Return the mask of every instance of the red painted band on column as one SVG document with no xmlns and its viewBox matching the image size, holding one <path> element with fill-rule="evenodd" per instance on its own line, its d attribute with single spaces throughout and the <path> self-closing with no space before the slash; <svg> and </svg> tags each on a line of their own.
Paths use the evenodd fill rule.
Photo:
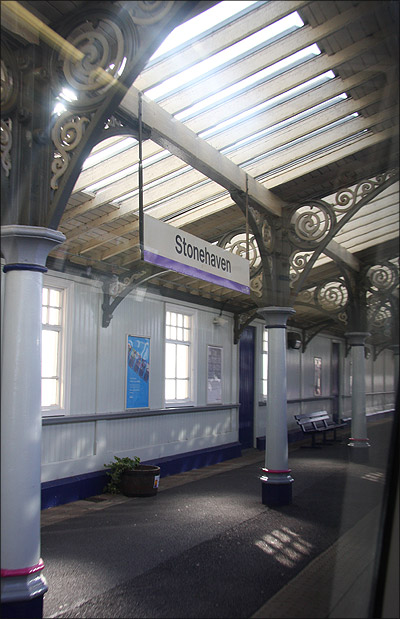
<svg viewBox="0 0 400 619">
<path fill-rule="evenodd" d="M 40 559 L 39 563 L 33 566 L 25 568 L 15 569 L 1 569 L 1 577 L 13 577 L 29 575 L 38 571 L 42 570 L 44 567 L 44 563 L 42 559 Z"/>
<path fill-rule="evenodd" d="M 366 439 L 362 438 L 349 438 L 350 441 L 365 442 L 369 441 L 369 440 L 367 437 Z"/>
<path fill-rule="evenodd" d="M 262 471 L 270 473 L 278 473 L 276 474 L 285 473 L 290 473 L 291 471 L 291 469 L 285 470 L 274 470 L 270 469 L 262 468 Z"/>
</svg>

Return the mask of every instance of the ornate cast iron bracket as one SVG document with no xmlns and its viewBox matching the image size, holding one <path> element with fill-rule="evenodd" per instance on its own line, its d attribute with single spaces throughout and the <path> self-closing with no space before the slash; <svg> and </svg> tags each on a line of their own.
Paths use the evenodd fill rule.
<svg viewBox="0 0 400 619">
<path fill-rule="evenodd" d="M 28 48 L 13 34 L 8 35 L 11 54 L 2 38 L 2 174 L 8 181 L 2 184 L 2 198 L 8 206 L 3 218 L 8 223 L 36 225 L 57 229 L 66 205 L 86 158 L 92 149 L 100 140 L 115 134 L 116 128 L 111 129 L 109 123 L 126 93 L 153 53 L 168 34 L 188 16 L 195 14 L 198 1 L 167 2 L 149 2 L 141 0 L 117 6 L 112 2 L 99 3 L 85 2 L 58 22 L 42 26 L 46 34 Z M 11 12 L 11 22 L 16 19 L 29 25 L 32 21 L 30 12 L 18 3 L 8 3 L 4 10 Z M 33 169 L 26 183 L 26 195 L 14 190 L 20 171 L 25 168 Z M 20 148 L 12 150 L 11 144 L 22 142 Z M 23 65 L 12 60 L 23 55 Z M 64 107 L 55 112 L 57 101 Z"/>
<path fill-rule="evenodd" d="M 311 327 L 302 329 L 302 354 L 306 351 L 308 345 L 312 340 L 316 336 L 327 327 L 328 327 L 335 323 L 334 319 L 329 319 L 314 325 Z"/>
<path fill-rule="evenodd" d="M 103 302 L 101 307 L 103 311 L 102 324 L 102 328 L 107 328 L 109 325 L 113 316 L 113 312 L 132 290 L 140 286 L 155 277 L 167 272 L 169 270 L 161 270 L 154 267 L 149 268 L 151 269 L 146 268 L 121 282 L 116 275 L 111 278 L 107 278 L 103 283 Z"/>
<path fill-rule="evenodd" d="M 241 335 L 244 330 L 252 321 L 256 317 L 257 313 L 257 308 L 253 311 L 241 314 L 237 313 L 234 316 L 234 345 L 238 344 Z"/>
<path fill-rule="evenodd" d="M 336 194 L 333 205 L 323 200 L 312 200 L 305 204 L 289 208 L 285 214 L 286 220 L 285 226 L 289 232 L 289 240 L 292 246 L 292 252 L 290 260 L 292 295 L 294 300 L 299 292 L 305 286 L 312 268 L 329 243 L 352 217 L 364 206 L 398 180 L 398 171 L 391 171 L 386 174 L 370 179 L 362 181 L 352 189 L 343 189 Z"/>
</svg>

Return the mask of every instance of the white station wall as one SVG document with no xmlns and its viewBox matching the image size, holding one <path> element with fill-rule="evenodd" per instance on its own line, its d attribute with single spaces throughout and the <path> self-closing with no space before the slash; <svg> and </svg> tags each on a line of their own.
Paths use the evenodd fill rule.
<svg viewBox="0 0 400 619">
<path fill-rule="evenodd" d="M 222 404 L 227 405 L 237 403 L 237 346 L 233 345 L 233 317 L 228 315 L 225 326 L 214 326 L 213 321 L 220 311 L 176 302 L 141 290 L 132 292 L 115 310 L 110 325 L 106 328 L 102 327 L 102 314 L 103 292 L 98 282 L 68 275 L 64 277 L 69 301 L 66 313 L 68 359 L 67 364 L 67 405 L 66 416 L 81 416 L 91 414 L 111 414 L 109 419 L 43 426 L 42 447 L 42 482 L 103 469 L 103 465 L 111 461 L 114 455 L 137 455 L 144 461 L 226 444 L 237 441 L 238 433 L 237 407 L 224 410 L 207 410 L 207 345 L 223 346 Z M 164 326 L 166 305 L 170 303 L 183 309 L 195 309 L 194 373 L 194 405 L 205 409 L 181 413 L 166 412 L 160 415 L 136 417 L 127 419 L 113 419 L 112 414 L 126 412 L 125 401 L 127 335 L 150 337 L 150 371 L 149 409 L 164 409 Z M 45 279 L 46 284 L 60 285 L 60 275 L 48 273 Z"/>
<path fill-rule="evenodd" d="M 293 415 L 323 410 L 332 413 L 331 382 L 332 344 L 339 343 L 340 367 L 338 407 L 339 418 L 350 419 L 352 415 L 351 406 L 351 383 L 352 367 L 350 350 L 347 350 L 345 339 L 319 334 L 309 342 L 304 353 L 299 349 L 287 349 L 287 419 L 288 431 L 299 429 Z M 395 403 L 394 364 L 393 351 L 386 349 L 380 352 L 375 360 L 372 352 L 367 345 L 368 355 L 366 362 L 366 415 L 394 409 Z M 261 395 L 262 332 L 265 327 L 261 321 L 254 321 L 253 325 L 257 327 L 256 346 L 259 353 L 256 360 L 256 376 L 255 403 L 254 445 L 256 445 L 256 438 L 265 436 L 266 428 L 266 404 Z M 314 357 L 318 357 L 322 359 L 321 375 L 321 396 L 314 396 Z"/>
</svg>

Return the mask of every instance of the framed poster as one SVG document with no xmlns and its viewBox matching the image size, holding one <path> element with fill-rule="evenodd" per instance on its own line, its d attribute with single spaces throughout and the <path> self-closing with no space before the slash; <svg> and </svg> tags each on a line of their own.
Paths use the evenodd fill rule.
<svg viewBox="0 0 400 619">
<path fill-rule="evenodd" d="M 222 347 L 207 345 L 207 404 L 222 403 Z"/>
<path fill-rule="evenodd" d="M 137 336 L 127 335 L 126 366 L 126 409 L 139 408 L 145 408 L 149 406 L 149 388 L 150 368 L 149 364 L 150 348 L 150 338 Z"/>
<path fill-rule="evenodd" d="M 318 357 L 314 357 L 314 395 L 316 396 L 320 396 L 322 392 L 321 387 L 321 377 L 322 359 Z"/>
</svg>

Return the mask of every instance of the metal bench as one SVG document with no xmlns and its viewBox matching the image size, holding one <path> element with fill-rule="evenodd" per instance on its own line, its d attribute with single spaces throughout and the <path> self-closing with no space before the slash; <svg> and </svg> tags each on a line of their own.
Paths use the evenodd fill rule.
<svg viewBox="0 0 400 619">
<path fill-rule="evenodd" d="M 326 410 L 311 413 L 298 415 L 294 416 L 303 433 L 306 434 L 311 434 L 312 443 L 310 447 L 318 447 L 321 445 L 316 443 L 315 436 L 319 433 L 323 434 L 322 444 L 329 444 L 326 438 L 326 433 L 333 430 L 333 440 L 336 441 L 336 429 L 344 427 L 348 424 L 342 421 L 338 423 L 334 422 Z"/>
</svg>

